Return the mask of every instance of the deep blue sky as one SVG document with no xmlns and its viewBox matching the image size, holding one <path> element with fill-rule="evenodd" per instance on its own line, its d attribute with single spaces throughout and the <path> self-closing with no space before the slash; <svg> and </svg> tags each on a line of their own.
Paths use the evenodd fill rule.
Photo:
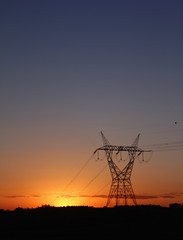
<svg viewBox="0 0 183 240">
<path fill-rule="evenodd" d="M 183 98 L 182 64 L 183 60 L 183 1 L 172 1 L 104 1 L 100 0 L 94 1 L 7 1 L 1 1 L 1 26 L 2 30 L 1 59 L 1 126 L 6 134 L 10 138 L 14 131 L 33 134 L 44 129 L 40 134 L 44 132 L 71 131 L 75 129 L 86 129 L 90 132 L 108 128 L 123 132 L 126 129 L 136 128 L 136 132 L 144 131 L 144 127 L 151 128 L 171 124 L 176 121 L 183 125 L 183 112 L 182 108 Z"/>
<path fill-rule="evenodd" d="M 141 144 L 178 141 L 183 140 L 183 8 L 183 0 L 119 0 L 64 0 L 30 0 L 1 0 L 0 12 L 1 30 L 1 58 L 0 103 L 1 119 L 0 123 L 1 141 L 1 176 L 5 176 L 1 182 L 11 173 L 15 178 L 13 182 L 15 184 L 19 175 L 21 184 L 25 178 L 21 174 L 32 177 L 41 176 L 42 166 L 47 162 L 48 170 L 43 178 L 49 179 L 49 170 L 55 166 L 59 171 L 63 168 L 65 172 L 71 171 L 70 165 L 74 163 L 72 170 L 67 180 L 73 176 L 75 167 L 80 165 L 95 148 L 101 145 L 99 131 L 103 130 L 111 142 L 115 144 L 131 144 L 139 132 L 142 132 Z M 167 184 L 166 191 L 172 192 L 175 186 L 179 186 L 183 167 L 180 163 L 182 158 L 180 152 L 174 154 L 174 160 L 178 159 L 179 163 L 174 163 L 176 167 L 172 173 L 172 157 L 168 155 L 155 158 L 154 166 L 151 165 L 152 175 L 159 168 L 157 182 L 161 188 L 162 171 L 164 171 L 164 164 L 158 167 L 156 163 L 163 160 L 169 163 L 165 175 L 175 177 L 174 184 Z M 35 164 L 40 164 L 41 168 L 35 171 Z M 11 184 L 4 191 L 10 188 Z M 59 156 L 63 153 L 64 157 Z"/>
</svg>

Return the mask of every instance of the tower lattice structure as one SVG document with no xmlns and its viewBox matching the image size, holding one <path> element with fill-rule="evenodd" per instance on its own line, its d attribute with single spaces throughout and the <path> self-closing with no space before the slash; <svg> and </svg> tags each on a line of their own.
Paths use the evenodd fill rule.
<svg viewBox="0 0 183 240">
<path fill-rule="evenodd" d="M 111 145 L 107 139 L 101 131 L 101 133 L 103 142 L 103 146 L 95 150 L 94 154 L 100 151 L 104 151 L 106 155 L 107 160 L 111 175 L 112 179 L 112 181 L 108 197 L 106 206 L 110 206 L 109 205 L 112 199 L 115 199 L 116 206 L 123 205 L 127 205 L 127 200 L 130 199 L 133 201 L 134 205 L 137 205 L 136 197 L 135 196 L 131 182 L 131 176 L 135 159 L 142 154 L 142 158 L 144 152 L 151 152 L 149 151 L 145 151 L 138 147 L 138 144 L 140 135 L 139 133 L 134 142 L 131 146 L 121 146 Z M 119 168 L 113 160 L 113 158 L 119 154 L 121 152 L 128 152 L 129 160 L 125 167 L 121 171 Z"/>
</svg>

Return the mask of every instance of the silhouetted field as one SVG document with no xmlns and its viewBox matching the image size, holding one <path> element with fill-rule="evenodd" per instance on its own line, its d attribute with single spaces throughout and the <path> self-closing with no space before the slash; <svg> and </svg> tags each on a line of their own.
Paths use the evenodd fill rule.
<svg viewBox="0 0 183 240">
<path fill-rule="evenodd" d="M 183 208 L 165 208 L 158 206 L 146 206 L 126 207 L 104 208 L 80 207 L 57 207 L 44 206 L 34 209 L 24 209 L 18 208 L 13 211 L 8 211 L 0 210 L 0 225 L 1 229 L 0 234 L 0 239 L 54 239 L 78 239 L 76 238 L 85 239 L 133 239 L 152 239 L 156 240 L 163 239 L 170 239 L 174 240 L 179 239 L 183 239 Z"/>
</svg>

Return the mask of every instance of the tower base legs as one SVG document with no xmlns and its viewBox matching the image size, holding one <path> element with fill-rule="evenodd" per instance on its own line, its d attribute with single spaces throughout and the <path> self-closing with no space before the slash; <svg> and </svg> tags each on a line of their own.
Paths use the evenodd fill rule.
<svg viewBox="0 0 183 240">
<path fill-rule="evenodd" d="M 130 181 L 125 179 L 116 179 L 118 180 L 113 179 L 110 189 L 108 197 L 106 206 L 108 207 L 112 199 L 115 199 L 116 206 L 123 205 L 127 206 L 127 200 L 130 199 L 133 201 L 134 205 L 138 205 L 137 204 L 134 192 Z"/>
</svg>

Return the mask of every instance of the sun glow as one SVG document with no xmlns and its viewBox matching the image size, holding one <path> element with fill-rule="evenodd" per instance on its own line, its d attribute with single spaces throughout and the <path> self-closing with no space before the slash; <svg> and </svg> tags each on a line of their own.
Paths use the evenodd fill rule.
<svg viewBox="0 0 183 240">
<path fill-rule="evenodd" d="M 76 206 L 80 205 L 80 202 L 78 198 L 76 199 L 71 198 L 67 198 L 63 197 L 64 198 L 59 198 L 55 201 L 53 205 L 57 207 L 63 207 L 72 206 Z"/>
</svg>

